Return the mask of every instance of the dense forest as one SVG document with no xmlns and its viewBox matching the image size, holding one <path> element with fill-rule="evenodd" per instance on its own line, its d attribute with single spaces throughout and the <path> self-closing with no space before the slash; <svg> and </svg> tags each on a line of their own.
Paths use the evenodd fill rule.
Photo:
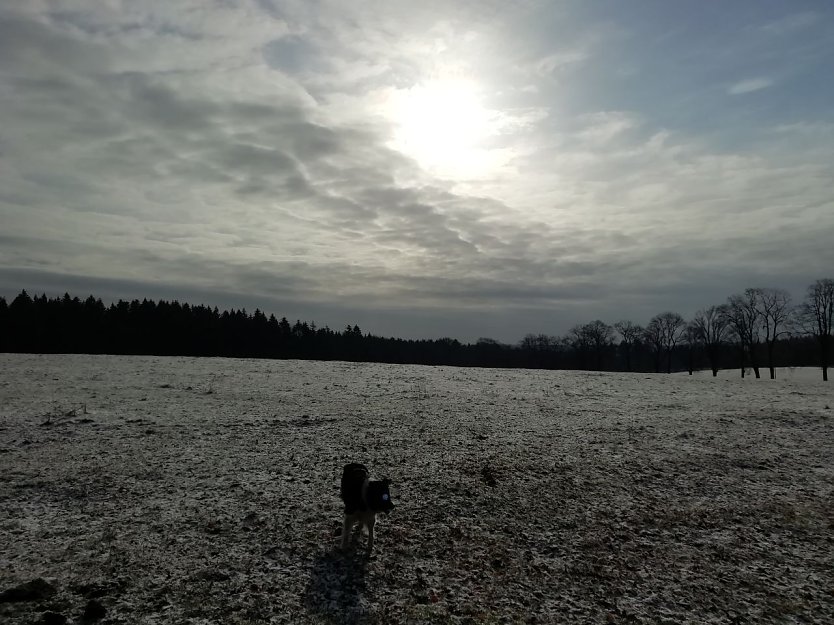
<svg viewBox="0 0 834 625">
<path fill-rule="evenodd" d="M 527 335 L 514 346 L 484 337 L 473 344 L 463 344 L 456 339 L 410 340 L 375 336 L 352 324 L 340 331 L 299 320 L 292 323 L 260 311 L 225 310 L 175 301 L 121 300 L 108 306 L 96 298 L 30 296 L 24 289 L 11 303 L 0 297 L 0 352 L 170 355 L 333 360 L 466 366 L 668 372 L 684 370 L 738 368 L 742 375 L 769 367 L 792 366 L 822 366 L 826 377 L 831 344 L 834 280 L 820 280 L 809 287 L 805 302 L 793 307 L 786 292 L 775 289 L 749 289 L 728 299 L 727 303 L 700 310 L 690 322 L 672 311 L 658 314 L 644 327 L 628 320 L 609 325 L 599 320 L 575 326 L 566 336 Z"/>
</svg>

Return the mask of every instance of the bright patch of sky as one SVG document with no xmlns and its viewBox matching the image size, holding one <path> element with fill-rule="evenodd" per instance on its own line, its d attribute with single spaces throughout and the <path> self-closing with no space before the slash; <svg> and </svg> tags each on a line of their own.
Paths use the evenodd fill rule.
<svg viewBox="0 0 834 625">
<path fill-rule="evenodd" d="M 533 0 L 446 2 L 262 0 L 256 1 L 111 2 L 39 0 L 0 6 L 0 293 L 10 299 L 19 291 L 169 298 L 262 310 L 340 328 L 349 321 L 378 334 L 516 340 L 528 332 L 561 333 L 579 321 L 631 319 L 640 322 L 668 308 L 688 315 L 748 286 L 784 287 L 800 297 L 805 285 L 834 268 L 834 87 L 828 75 L 834 63 L 834 8 L 819 2 L 550 2 Z"/>
</svg>

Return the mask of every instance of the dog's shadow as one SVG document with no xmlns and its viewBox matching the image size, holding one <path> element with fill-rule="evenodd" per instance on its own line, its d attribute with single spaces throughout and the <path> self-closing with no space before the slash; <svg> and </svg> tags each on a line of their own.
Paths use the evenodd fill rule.
<svg viewBox="0 0 834 625">
<path fill-rule="evenodd" d="M 343 551 L 333 548 L 318 555 L 314 562 L 309 583 L 305 591 L 304 604 L 309 613 L 334 623 L 342 623 L 353 625 L 360 623 L 365 615 L 365 609 L 361 600 L 366 588 L 367 560 L 351 549 Z"/>
</svg>

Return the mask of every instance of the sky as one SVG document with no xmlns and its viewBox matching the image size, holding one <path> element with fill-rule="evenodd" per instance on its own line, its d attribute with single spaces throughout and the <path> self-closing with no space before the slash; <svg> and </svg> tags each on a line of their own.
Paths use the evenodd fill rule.
<svg viewBox="0 0 834 625">
<path fill-rule="evenodd" d="M 18 293 L 161 299 L 262 311 L 340 329 L 349 323 L 386 337 L 520 340 L 527 333 L 561 334 L 588 320 L 647 322 L 652 315 L 671 309 L 687 317 L 748 287 L 785 288 L 799 301 L 809 283 L 834 272 L 834 4 L 821 0 L 707 2 L 478 0 L 442 1 L 190 0 L 172 1 L 0 0 L 0 292 L 9 302 Z"/>
</svg>

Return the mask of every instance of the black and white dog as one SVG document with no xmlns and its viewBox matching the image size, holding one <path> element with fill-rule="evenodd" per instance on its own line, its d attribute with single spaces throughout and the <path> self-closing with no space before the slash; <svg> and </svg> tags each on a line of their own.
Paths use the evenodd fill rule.
<svg viewBox="0 0 834 625">
<path fill-rule="evenodd" d="M 368 528 L 368 538 L 367 549 L 368 555 L 372 552 L 374 540 L 374 528 L 377 513 L 389 513 L 394 507 L 389 490 L 390 481 L 386 479 L 374 481 L 369 481 L 367 468 L 363 464 L 351 463 L 344 467 L 341 482 L 341 497 L 345 505 L 344 520 L 341 545 L 344 550 L 347 546 L 349 534 L 355 524 L 359 523 L 360 531 L 363 525 Z"/>
</svg>

